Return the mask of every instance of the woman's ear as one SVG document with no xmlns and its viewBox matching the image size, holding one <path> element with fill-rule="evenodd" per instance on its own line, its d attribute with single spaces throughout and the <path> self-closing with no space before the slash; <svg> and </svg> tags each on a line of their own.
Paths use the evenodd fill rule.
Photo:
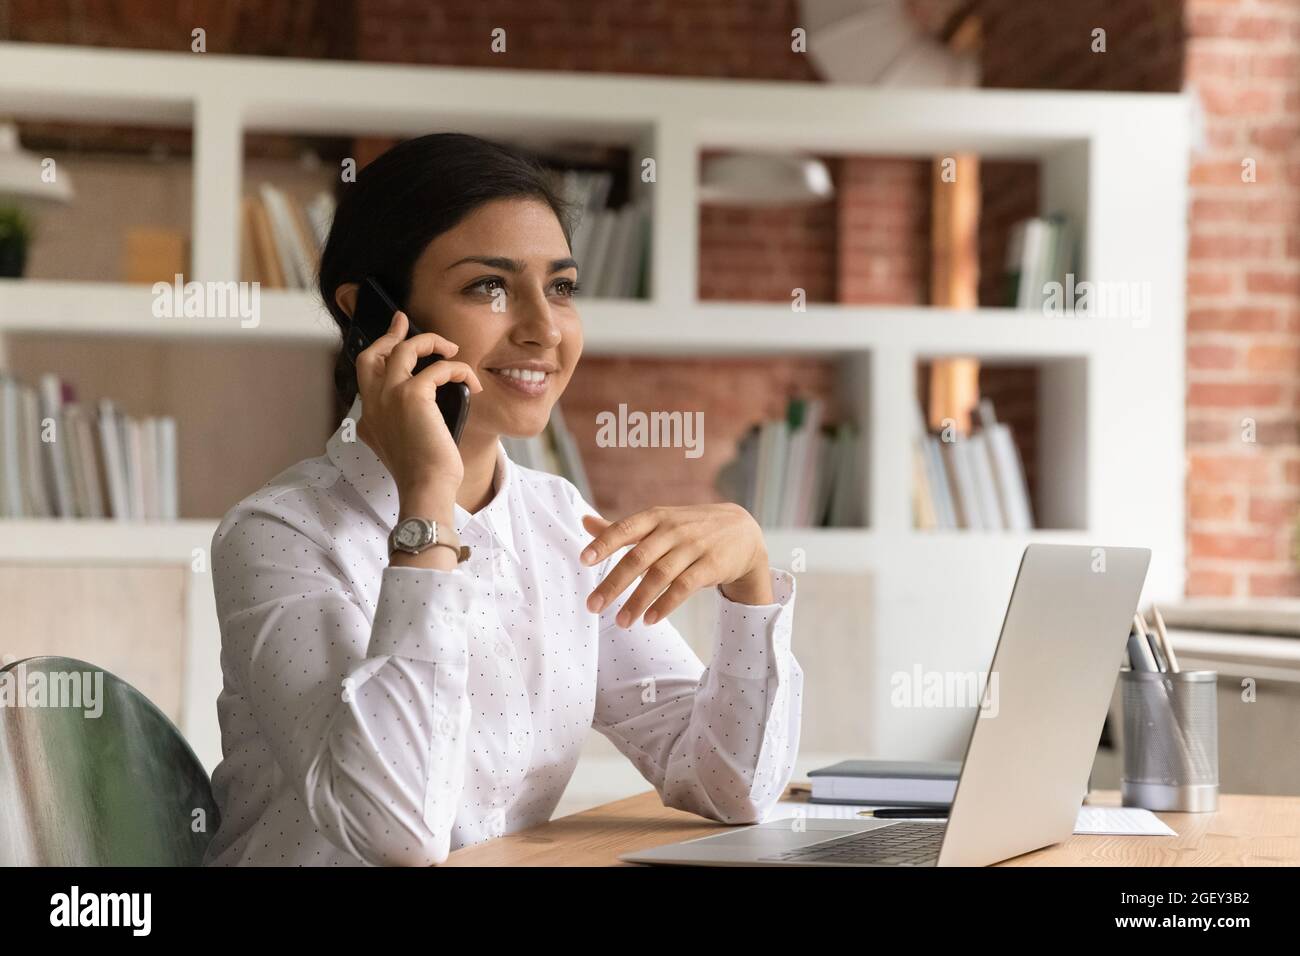
<svg viewBox="0 0 1300 956">
<path fill-rule="evenodd" d="M 350 318 L 354 311 L 359 288 L 359 284 L 354 282 L 340 284 L 336 289 L 334 297 L 336 303 Z"/>
</svg>

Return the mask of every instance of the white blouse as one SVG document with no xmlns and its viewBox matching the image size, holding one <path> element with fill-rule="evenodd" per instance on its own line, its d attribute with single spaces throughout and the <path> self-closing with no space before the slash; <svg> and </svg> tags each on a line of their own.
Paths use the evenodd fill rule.
<svg viewBox="0 0 1300 956">
<path fill-rule="evenodd" d="M 209 865 L 429 865 L 444 861 L 451 850 L 548 821 L 575 768 L 588 728 L 596 728 L 630 759 L 667 805 L 729 823 L 757 822 L 779 798 L 791 775 L 799 741 L 802 671 L 789 649 L 795 585 L 788 572 L 771 571 L 776 604 L 749 607 L 718 596 L 719 613 L 712 661 L 706 669 L 668 620 L 621 629 L 613 620 L 631 588 L 598 615 L 586 610 L 585 598 L 628 549 L 588 568 L 577 557 L 590 538 L 579 519 L 594 510 L 567 480 L 512 464 L 500 447 L 493 499 L 473 516 L 457 505 L 454 522 L 471 558 L 452 571 L 388 566 L 387 537 L 399 510 L 395 481 L 364 440 L 345 441 L 342 424 L 323 455 L 292 466 L 230 510 L 214 534 L 211 557 L 222 638 L 223 689 L 218 704 L 224 758 L 212 777 L 222 820 L 204 858 Z M 360 420 L 359 397 L 348 416 Z"/>
</svg>

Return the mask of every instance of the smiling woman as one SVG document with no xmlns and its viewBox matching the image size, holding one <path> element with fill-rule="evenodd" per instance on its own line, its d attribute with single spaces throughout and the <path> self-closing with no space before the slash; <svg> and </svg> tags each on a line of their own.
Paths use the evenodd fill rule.
<svg viewBox="0 0 1300 956">
<path fill-rule="evenodd" d="M 581 357 L 583 340 L 566 207 L 537 163 L 500 145 L 460 134 L 434 134 L 402 143 L 366 167 L 341 201 L 322 259 L 319 292 L 346 334 L 362 278 L 374 275 L 402 307 L 385 333 L 352 360 L 341 353 L 335 381 L 347 414 L 321 456 L 290 467 L 230 511 L 213 536 L 213 570 L 222 633 L 224 690 L 218 702 L 224 757 L 212 778 L 223 819 L 205 860 L 218 864 L 428 864 L 441 862 L 453 848 L 547 821 L 572 774 L 588 727 L 608 736 L 670 805 L 726 822 L 756 822 L 780 798 L 797 754 L 802 673 L 790 650 L 794 579 L 770 568 L 758 524 L 738 505 L 658 507 L 607 523 L 567 480 L 511 463 L 499 439 L 540 434 Z M 717 587 L 720 612 L 712 664 L 706 669 L 665 617 L 695 590 Z M 436 407 L 437 389 L 461 381 L 472 393 L 468 420 L 457 444 Z M 415 373 L 418 358 L 435 353 L 443 358 Z"/>
</svg>

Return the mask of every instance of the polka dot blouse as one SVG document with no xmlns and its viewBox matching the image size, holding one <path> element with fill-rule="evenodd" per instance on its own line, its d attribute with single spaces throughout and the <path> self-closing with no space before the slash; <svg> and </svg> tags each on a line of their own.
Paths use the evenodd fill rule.
<svg viewBox="0 0 1300 956">
<path fill-rule="evenodd" d="M 585 598 L 627 549 L 588 569 L 577 558 L 590 537 L 579 520 L 594 510 L 566 480 L 512 464 L 500 447 L 492 501 L 474 515 L 456 506 L 456 527 L 472 556 L 452 571 L 388 566 L 387 535 L 397 519 L 398 499 L 392 475 L 345 423 L 327 442 L 326 455 L 295 464 L 233 508 L 218 526 L 211 549 L 222 639 L 223 690 L 217 702 L 224 756 L 212 779 L 222 819 L 204 860 L 210 865 L 432 865 L 457 848 L 548 821 L 575 768 L 585 736 L 593 726 L 628 757 L 667 805 L 728 823 L 758 822 L 779 798 L 790 777 L 798 745 L 802 671 L 789 649 L 795 585 L 787 572 L 772 570 L 774 605 L 736 605 L 716 590 L 719 612 L 711 664 L 706 668 L 669 621 L 623 629 L 614 622 L 621 599 L 597 615 L 586 610 Z M 359 398 L 348 417 L 360 419 Z"/>
</svg>

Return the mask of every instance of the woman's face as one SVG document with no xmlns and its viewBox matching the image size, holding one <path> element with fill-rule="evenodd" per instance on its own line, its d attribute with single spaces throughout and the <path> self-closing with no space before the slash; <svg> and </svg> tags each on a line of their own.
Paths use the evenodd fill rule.
<svg viewBox="0 0 1300 956">
<path fill-rule="evenodd" d="M 460 346 L 455 358 L 474 369 L 484 389 L 472 397 L 466 431 L 483 437 L 536 435 L 545 428 L 552 407 L 566 387 L 582 351 L 582 329 L 573 297 L 578 272 L 557 217 L 544 201 L 528 198 L 494 200 L 478 208 L 452 229 L 434 238 L 414 264 L 408 315 L 419 329 L 436 332 Z"/>
</svg>

